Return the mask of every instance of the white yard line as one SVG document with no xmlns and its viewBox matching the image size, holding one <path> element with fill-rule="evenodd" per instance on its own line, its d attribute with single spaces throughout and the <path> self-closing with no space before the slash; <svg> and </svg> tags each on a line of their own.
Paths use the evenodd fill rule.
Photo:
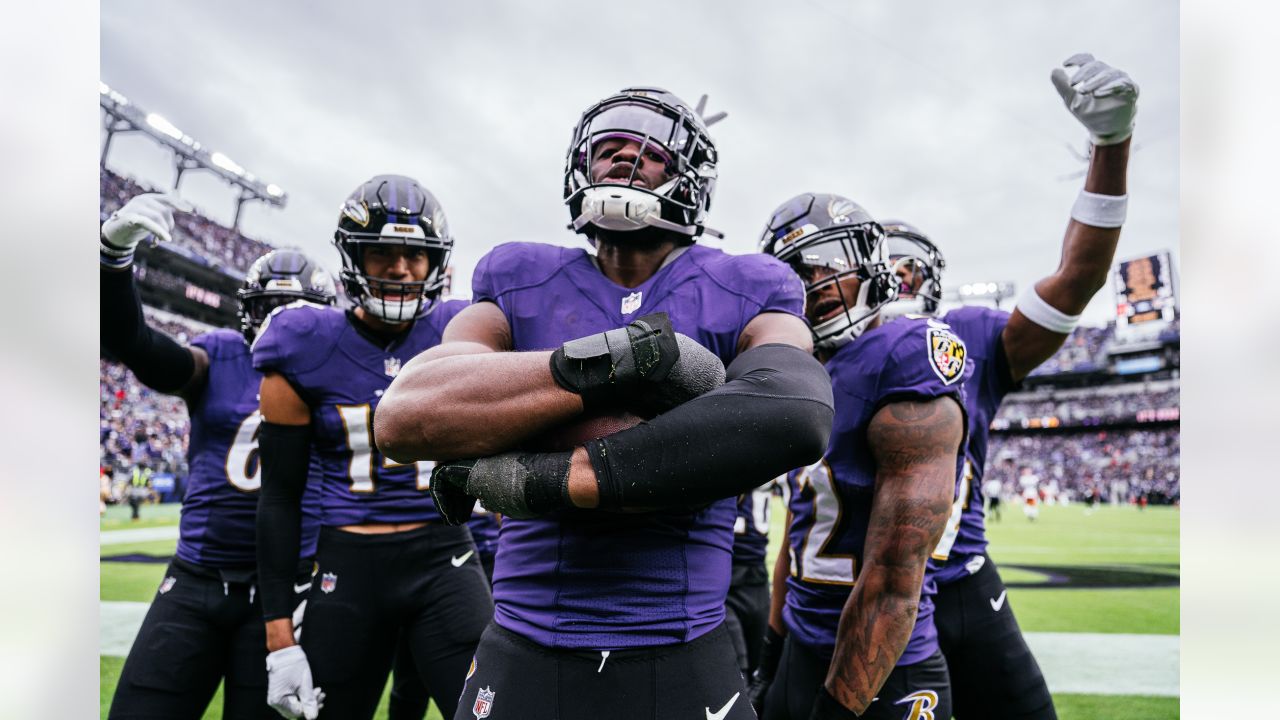
<svg viewBox="0 0 1280 720">
<path fill-rule="evenodd" d="M 1067 693 L 1179 696 L 1179 635 L 1165 635 L 1080 633 L 1033 633 L 1025 634 L 1052 692 Z"/>
<path fill-rule="evenodd" d="M 149 607 L 148 602 L 101 601 L 100 606 L 100 656 L 126 657 Z"/>
<path fill-rule="evenodd" d="M 1026 638 L 1036 656 L 1052 692 L 1116 695 L 1132 695 L 1179 696 L 1179 636 L 1161 635 L 1080 633 L 1027 633 Z M 150 604 L 143 602 L 104 602 L 100 603 L 100 655 L 125 657 Z"/>
<path fill-rule="evenodd" d="M 162 540 L 177 539 L 179 535 L 179 529 L 177 525 L 145 528 L 135 528 L 105 531 L 100 532 L 100 546 Z"/>
</svg>

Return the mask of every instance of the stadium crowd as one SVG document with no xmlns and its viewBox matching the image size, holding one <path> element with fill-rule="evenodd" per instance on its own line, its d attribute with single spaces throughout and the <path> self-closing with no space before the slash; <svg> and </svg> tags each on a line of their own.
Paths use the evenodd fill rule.
<svg viewBox="0 0 1280 720">
<path fill-rule="evenodd" d="M 1068 397 L 1048 397 L 1009 395 L 1001 407 L 995 419 L 998 428 L 1002 421 L 1016 427 L 1026 420 L 1048 418 L 1055 418 L 1063 425 L 1106 425 L 1111 423 L 1132 421 L 1142 411 L 1175 408 L 1179 406 L 1179 388 L 1175 387 L 1155 392 L 1148 392 L 1142 383 L 1136 383 L 1126 387 L 1127 392 L 1110 394 L 1085 394 L 1075 393 Z"/>
<path fill-rule="evenodd" d="M 234 230 L 196 213 L 176 212 L 174 216 L 175 226 L 172 249 L 197 262 L 223 269 L 240 279 L 253 261 L 273 248 L 269 244 L 249 238 Z M 100 223 L 134 195 L 157 190 L 112 172 L 104 167 L 100 176 Z"/>
<path fill-rule="evenodd" d="M 1103 327 L 1076 327 L 1060 349 L 1048 360 L 1030 373 L 1031 376 L 1042 376 L 1076 372 L 1087 372 L 1103 369 L 1106 365 L 1105 349 L 1113 337 L 1114 327 L 1113 323 Z"/>
<path fill-rule="evenodd" d="M 1019 492 L 1018 478 L 1026 468 L 1039 478 L 1041 488 L 1061 499 L 1084 500 L 1097 489 L 1101 500 L 1120 503 L 1133 502 L 1144 496 L 1150 504 L 1172 504 L 1180 500 L 1180 474 L 1179 469 L 1180 437 L 1179 428 L 1106 430 L 1066 433 L 992 434 L 986 477 L 1001 480 L 1005 496 Z"/>
<path fill-rule="evenodd" d="M 111 499 L 119 500 L 133 469 L 145 463 L 154 473 L 171 474 L 178 478 L 185 477 L 187 470 L 185 457 L 188 431 L 188 417 L 184 402 L 179 398 L 157 393 L 141 385 L 123 365 L 106 359 L 100 359 L 100 474 L 111 478 Z M 144 308 L 148 323 L 184 343 L 211 328 L 195 321 L 149 308 Z"/>
</svg>

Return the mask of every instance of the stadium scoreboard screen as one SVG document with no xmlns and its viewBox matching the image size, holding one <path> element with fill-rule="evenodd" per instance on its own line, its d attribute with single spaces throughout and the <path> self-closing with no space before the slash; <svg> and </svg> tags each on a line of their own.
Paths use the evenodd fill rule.
<svg viewBox="0 0 1280 720">
<path fill-rule="evenodd" d="M 1175 275 L 1170 253 L 1164 251 L 1155 254 L 1122 261 L 1115 266 L 1113 277 L 1117 312 L 1116 329 L 1119 334 L 1128 329 L 1152 326 L 1162 326 L 1174 320 L 1177 314 L 1177 299 Z"/>
<path fill-rule="evenodd" d="M 144 243 L 139 249 L 135 273 L 140 295 L 144 303 L 186 316 L 217 327 L 236 327 L 238 303 L 236 292 L 241 282 L 234 276 L 216 267 L 198 262 L 168 248 L 159 246 L 151 247 Z"/>
</svg>

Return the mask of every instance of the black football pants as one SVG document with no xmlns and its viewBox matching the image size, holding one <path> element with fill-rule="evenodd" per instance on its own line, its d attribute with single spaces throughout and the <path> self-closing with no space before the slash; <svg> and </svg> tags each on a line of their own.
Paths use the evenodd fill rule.
<svg viewBox="0 0 1280 720">
<path fill-rule="evenodd" d="M 306 612 L 302 645 L 310 663 L 314 684 L 326 693 L 322 716 L 352 720 L 372 717 L 383 691 L 401 639 L 407 644 L 422 683 L 445 717 L 452 717 L 475 646 L 493 611 L 491 595 L 468 528 L 432 524 L 406 532 L 367 536 L 323 527 L 317 552 L 317 567 Z"/>
<path fill-rule="evenodd" d="M 1010 604 L 1004 584 L 994 563 L 989 556 L 977 573 L 948 584 L 939 584 L 934 618 L 941 646 L 951 673 L 955 716 L 959 720 L 1057 720 L 1053 701 L 1039 666 L 1026 643 Z"/>
<path fill-rule="evenodd" d="M 747 676 L 757 666 L 764 641 L 768 619 L 770 596 L 768 573 L 762 561 L 758 563 L 733 565 L 730 585 L 725 604 L 726 612 L 726 626 L 730 633 L 741 670 Z"/>
<path fill-rule="evenodd" d="M 224 583 L 216 570 L 173 559 L 132 646 L 119 679 L 108 716 L 113 719 L 197 720 L 202 717 L 221 680 L 225 679 L 223 719 L 278 719 L 278 714 L 266 704 L 265 635 L 261 603 L 250 583 Z"/>
<path fill-rule="evenodd" d="M 473 720 L 479 716 L 495 720 L 660 720 L 679 718 L 730 720 L 755 720 L 731 642 L 724 624 L 691 642 L 657 647 L 602 651 L 556 649 L 542 646 L 490 622 L 482 638 L 455 714 L 453 720 Z"/>
<path fill-rule="evenodd" d="M 951 693 L 946 662 L 939 651 L 932 656 L 912 665 L 895 667 L 877 694 L 876 698 L 860 717 L 873 720 L 949 720 L 951 716 Z M 776 676 L 766 696 L 762 718 L 766 720 L 808 720 L 815 697 L 827 676 L 831 658 L 801 644 L 788 635 L 785 641 Z"/>
</svg>

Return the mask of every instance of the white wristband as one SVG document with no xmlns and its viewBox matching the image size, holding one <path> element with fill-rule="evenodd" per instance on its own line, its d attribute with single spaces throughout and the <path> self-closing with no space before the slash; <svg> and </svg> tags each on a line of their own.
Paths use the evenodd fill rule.
<svg viewBox="0 0 1280 720">
<path fill-rule="evenodd" d="M 1081 190 L 1072 208 L 1071 217 L 1075 220 L 1086 225 L 1103 228 L 1117 228 L 1122 226 L 1126 219 L 1128 195 L 1115 196 L 1095 194 L 1087 191 Z"/>
<path fill-rule="evenodd" d="M 1050 305 L 1039 296 L 1033 284 L 1019 299 L 1015 308 L 1034 323 L 1052 332 L 1068 334 L 1076 327 L 1080 319 L 1080 315 L 1068 315 Z"/>
</svg>

